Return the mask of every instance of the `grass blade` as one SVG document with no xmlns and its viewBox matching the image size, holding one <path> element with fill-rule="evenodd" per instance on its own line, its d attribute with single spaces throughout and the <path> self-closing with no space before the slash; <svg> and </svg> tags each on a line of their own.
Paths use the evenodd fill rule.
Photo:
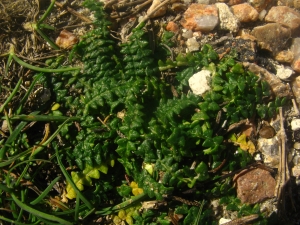
<svg viewBox="0 0 300 225">
<path fill-rule="evenodd" d="M 22 209 L 38 217 L 43 218 L 47 220 L 58 222 L 63 225 L 73 225 L 73 223 L 72 223 L 60 218 L 53 215 L 50 215 L 46 213 L 42 212 L 30 207 L 19 200 L 14 193 L 11 193 L 11 196 L 15 203 Z"/>
<path fill-rule="evenodd" d="M 58 148 L 57 146 L 53 147 L 55 148 L 57 160 L 61 170 L 67 181 L 72 187 L 75 191 L 77 196 L 78 194 L 80 198 L 83 201 L 89 209 L 92 209 L 93 207 L 91 203 L 84 197 L 76 186 L 72 179 L 66 170 L 59 156 Z"/>
<path fill-rule="evenodd" d="M 24 79 L 20 78 L 17 84 L 16 85 L 16 86 L 10 95 L 0 108 L 0 113 L 2 113 L 2 112 L 6 106 L 12 99 L 15 95 L 19 89 L 20 86 L 23 80 Z"/>
<path fill-rule="evenodd" d="M 34 200 L 30 202 L 31 205 L 35 205 L 39 203 L 42 199 L 44 199 L 51 190 L 52 188 L 55 184 L 60 178 L 61 177 L 56 177 L 58 178 L 55 178 L 45 190 Z"/>
</svg>

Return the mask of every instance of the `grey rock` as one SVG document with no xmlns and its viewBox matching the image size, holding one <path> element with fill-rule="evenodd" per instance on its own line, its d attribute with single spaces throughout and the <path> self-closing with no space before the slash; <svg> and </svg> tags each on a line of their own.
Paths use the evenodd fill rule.
<svg viewBox="0 0 300 225">
<path fill-rule="evenodd" d="M 261 26 L 255 27 L 251 33 L 257 40 L 260 47 L 269 51 L 274 55 L 275 55 L 279 52 L 287 48 L 288 40 L 289 40 L 291 36 L 291 32 L 290 28 L 287 27 L 277 23 L 270 23 L 272 24 L 267 24 L 263 26 Z"/>
</svg>

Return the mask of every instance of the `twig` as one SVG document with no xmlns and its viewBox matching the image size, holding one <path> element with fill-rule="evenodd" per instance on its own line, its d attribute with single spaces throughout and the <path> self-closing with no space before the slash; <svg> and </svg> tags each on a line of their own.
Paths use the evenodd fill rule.
<svg viewBox="0 0 300 225">
<path fill-rule="evenodd" d="M 293 94 L 293 98 L 291 99 L 293 106 L 294 111 L 294 115 L 292 116 L 300 116 L 300 114 L 297 104 L 295 100 L 295 94 L 289 83 L 288 84 L 289 88 L 291 93 Z"/>
<path fill-rule="evenodd" d="M 171 1 L 172 0 L 166 0 L 160 4 L 149 13 L 146 15 L 144 17 L 136 27 L 138 27 L 143 23 L 150 19 L 151 16 L 162 7 Z"/>
<path fill-rule="evenodd" d="M 290 175 L 288 167 L 287 157 L 286 146 L 286 135 L 284 127 L 284 119 L 283 114 L 282 107 L 279 107 L 280 127 L 281 125 L 280 132 L 280 138 L 281 146 L 279 146 L 280 150 L 279 171 L 279 177 L 277 185 L 277 189 L 275 191 L 275 196 L 277 196 L 278 200 L 278 205 L 282 205 L 282 210 L 285 211 L 285 199 L 285 189 L 287 184 L 290 180 Z M 292 205 L 295 211 L 295 207 L 293 199 L 291 195 L 291 189 L 289 189 L 289 193 Z"/>
<path fill-rule="evenodd" d="M 225 225 L 242 225 L 253 221 L 257 219 L 260 216 L 257 214 L 252 214 L 252 215 L 241 217 L 243 218 L 238 218 L 229 222 L 222 224 Z"/>
<path fill-rule="evenodd" d="M 93 21 L 88 18 L 84 16 L 68 6 L 66 7 L 62 4 L 58 2 L 55 2 L 55 5 L 59 7 L 64 9 L 65 7 L 66 9 L 66 10 L 75 16 L 86 22 L 91 23 L 93 23 L 91 22 Z"/>
</svg>

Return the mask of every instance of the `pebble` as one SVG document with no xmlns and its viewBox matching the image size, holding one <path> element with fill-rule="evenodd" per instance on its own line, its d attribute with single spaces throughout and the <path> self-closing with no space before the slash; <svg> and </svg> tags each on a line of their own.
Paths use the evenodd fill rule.
<svg viewBox="0 0 300 225">
<path fill-rule="evenodd" d="M 244 4 L 233 5 L 231 8 L 234 15 L 238 18 L 241 23 L 249 22 L 253 22 L 257 20 L 259 15 L 259 14 L 256 9 L 251 6 L 251 5 L 247 3 L 242 3 Z"/>
<path fill-rule="evenodd" d="M 293 62 L 294 58 L 294 53 L 292 51 L 288 50 L 284 50 L 279 52 L 278 52 L 276 56 L 275 55 L 275 60 L 279 61 L 278 62 L 291 64 Z"/>
<path fill-rule="evenodd" d="M 209 84 L 208 80 L 211 76 L 211 71 L 207 70 L 201 70 L 201 71 L 193 75 L 189 80 L 189 85 L 193 93 L 197 95 L 201 95 L 205 93 L 207 91 L 211 89 L 210 85 Z"/>
<path fill-rule="evenodd" d="M 291 122 L 291 128 L 294 132 L 295 131 L 300 129 L 300 119 L 293 119 Z"/>
<path fill-rule="evenodd" d="M 175 22 L 171 21 L 167 24 L 166 29 L 168 31 L 170 31 L 176 33 L 179 31 L 179 27 Z"/>
<path fill-rule="evenodd" d="M 295 142 L 294 144 L 294 148 L 297 150 L 300 150 L 300 142 Z"/>
<path fill-rule="evenodd" d="M 259 12 L 265 9 L 272 1 L 273 0 L 248 0 L 248 4 L 249 3 Z"/>
<path fill-rule="evenodd" d="M 247 171 L 243 171 L 239 174 L 235 175 L 237 176 L 236 182 L 237 186 L 237 195 L 239 199 L 240 199 L 242 203 L 255 204 L 263 201 L 270 198 L 274 197 L 274 193 L 276 185 L 276 183 L 275 179 L 271 176 L 270 172 L 263 169 L 257 168 L 252 170 Z"/>
<path fill-rule="evenodd" d="M 240 23 L 237 17 L 233 14 L 228 6 L 224 3 L 217 3 L 215 4 L 219 11 L 220 27 L 223 30 L 229 30 L 229 31 L 234 33 L 238 32 L 240 24 Z"/>
<path fill-rule="evenodd" d="M 192 37 L 194 38 L 189 38 L 186 42 L 187 48 L 187 52 L 199 51 L 198 50 L 200 49 L 200 45 L 199 42 L 197 42 L 196 38 Z"/>
<path fill-rule="evenodd" d="M 294 55 L 294 59 L 291 66 L 292 66 L 292 67 L 296 72 L 300 73 L 300 38 L 294 38 L 292 41 L 291 48 L 290 48 Z"/>
<path fill-rule="evenodd" d="M 291 32 L 290 29 L 278 23 L 271 23 L 261 26 L 255 27 L 251 33 L 257 39 L 259 46 L 263 49 L 265 49 L 276 55 L 279 52 L 287 48 L 288 44 L 288 40 L 289 40 L 291 36 Z"/>
<path fill-rule="evenodd" d="M 273 7 L 272 7 L 266 16 L 265 19 L 266 22 L 277 23 L 279 23 L 285 26 L 290 28 L 293 34 L 294 34 L 300 30 L 300 13 L 299 13 L 293 9 L 290 8 L 286 6 L 275 6 Z"/>
<path fill-rule="evenodd" d="M 190 6 L 185 12 L 182 19 L 181 23 L 184 28 L 194 31 L 200 31 L 207 32 L 211 31 L 217 26 L 219 21 L 218 14 L 218 9 L 215 5 L 195 4 L 195 3 L 190 5 Z"/>
<path fill-rule="evenodd" d="M 276 76 L 280 78 L 281 80 L 285 80 L 288 81 L 294 73 L 294 70 L 292 68 L 281 65 L 277 65 L 276 68 L 276 72 L 277 70 Z"/>
<path fill-rule="evenodd" d="M 292 87 L 293 93 L 295 97 L 296 102 L 299 104 L 300 104 L 300 76 L 297 76 L 293 81 L 292 83 Z"/>
<path fill-rule="evenodd" d="M 193 36 L 193 32 L 190 30 L 183 29 L 182 36 L 187 39 L 190 38 L 194 37 Z"/>
<path fill-rule="evenodd" d="M 215 0 L 197 0 L 196 2 L 199 4 L 207 4 L 207 5 L 215 3 Z"/>
<path fill-rule="evenodd" d="M 257 142 L 257 150 L 261 152 L 263 155 L 265 164 L 274 168 L 278 167 L 279 163 L 279 143 L 277 138 L 275 135 L 275 137 L 267 139 L 268 138 L 262 138 L 260 137 Z"/>
<path fill-rule="evenodd" d="M 259 14 L 259 19 L 260 21 L 264 20 L 265 16 L 266 16 L 267 12 L 266 10 L 262 10 Z"/>
<path fill-rule="evenodd" d="M 300 0 L 280 0 L 276 1 L 268 0 L 206 0 L 184 1 L 184 2 L 188 8 L 183 14 L 180 24 L 188 31 L 190 30 L 193 32 L 198 31 L 205 35 L 195 40 L 204 43 L 208 43 L 204 41 L 206 37 L 210 32 L 218 35 L 218 31 L 223 31 L 222 36 L 224 36 L 224 32 L 229 31 L 235 37 L 243 30 L 248 30 L 248 36 L 252 36 L 251 40 L 259 43 L 255 51 L 266 50 L 271 53 L 269 57 L 289 67 L 280 68 L 277 74 L 283 80 L 288 79 L 287 77 L 295 73 L 300 74 L 300 14 L 297 10 L 300 5 Z M 193 37 L 187 32 L 181 36 L 188 39 Z M 232 46 L 234 49 L 238 46 Z M 273 73 L 277 73 L 274 69 Z M 192 41 L 194 40 L 189 40 L 188 43 Z"/>
<path fill-rule="evenodd" d="M 74 34 L 66 30 L 62 30 L 56 40 L 56 44 L 61 48 L 64 49 L 68 49 L 72 48 L 72 46 L 76 44 L 79 40 Z"/>
<path fill-rule="evenodd" d="M 270 139 L 268 138 L 273 138 L 276 134 L 276 133 L 273 127 L 271 126 L 263 126 L 259 131 L 259 133 L 260 137 Z"/>
</svg>

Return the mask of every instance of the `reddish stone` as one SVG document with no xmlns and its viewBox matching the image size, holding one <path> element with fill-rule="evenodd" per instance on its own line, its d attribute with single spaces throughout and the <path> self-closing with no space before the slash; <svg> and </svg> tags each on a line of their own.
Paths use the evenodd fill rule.
<svg viewBox="0 0 300 225">
<path fill-rule="evenodd" d="M 294 33 L 298 31 L 300 31 L 300 13 L 286 6 L 275 6 L 277 7 L 272 7 L 265 18 L 265 21 L 268 22 L 272 22 L 279 23 L 290 28 L 291 28 L 292 33 Z"/>
<path fill-rule="evenodd" d="M 292 67 L 295 72 L 300 73 L 300 58 L 298 58 L 294 60 L 292 64 Z"/>
<path fill-rule="evenodd" d="M 227 4 L 230 6 L 240 4 L 246 1 L 242 0 L 229 0 Z"/>
<path fill-rule="evenodd" d="M 245 4 L 240 4 L 232 6 L 231 8 L 233 12 L 234 15 L 238 18 L 240 22 L 252 22 L 257 20 L 259 15 L 259 14 L 257 11 L 257 10 L 247 3 L 243 3 Z"/>
<path fill-rule="evenodd" d="M 279 61 L 277 62 L 286 63 L 292 63 L 292 62 L 294 59 L 294 55 L 292 51 L 288 50 L 284 50 L 279 52 L 278 53 L 275 57 L 275 60 Z"/>
<path fill-rule="evenodd" d="M 189 8 L 185 11 L 183 19 L 181 22 L 182 26 L 187 29 L 195 31 L 210 31 L 214 29 L 217 25 L 219 20 L 218 17 L 218 10 L 216 6 L 215 5 L 195 4 L 191 4 Z"/>
<path fill-rule="evenodd" d="M 242 203 L 255 204 L 263 201 L 266 199 L 274 197 L 274 193 L 276 185 L 276 181 L 275 180 L 268 171 L 258 168 L 252 170 L 243 172 L 243 171 L 235 177 L 237 186 L 237 195 L 239 199 L 240 199 Z"/>
<path fill-rule="evenodd" d="M 78 42 L 80 40 L 74 34 L 66 30 L 62 30 L 56 40 L 56 44 L 60 47 L 64 49 L 68 49 L 73 47 L 72 46 Z"/>
<path fill-rule="evenodd" d="M 167 24 L 166 29 L 167 31 L 171 31 L 175 33 L 179 31 L 179 27 L 178 26 L 175 22 L 171 21 Z"/>
</svg>

